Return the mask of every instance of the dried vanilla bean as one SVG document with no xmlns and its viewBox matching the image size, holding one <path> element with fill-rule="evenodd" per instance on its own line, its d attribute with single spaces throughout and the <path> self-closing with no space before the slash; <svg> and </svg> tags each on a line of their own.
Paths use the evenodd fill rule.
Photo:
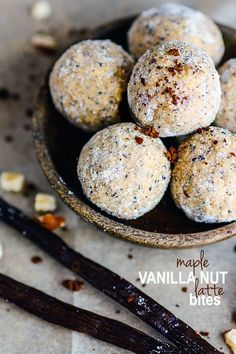
<svg viewBox="0 0 236 354">
<path fill-rule="evenodd" d="M 98 315 L 92 312 L 87 311 L 61 301 L 36 289 L 16 281 L 11 278 L 0 273 L 0 297 L 13 303 L 19 307 L 36 316 L 51 323 L 89 335 L 105 342 L 110 343 L 138 354 L 166 354 L 170 353 L 177 354 L 181 354 L 180 350 L 168 344 L 155 339 L 127 325 L 115 320 Z"/>
<path fill-rule="evenodd" d="M 220 354 L 220 352 L 212 346 L 193 329 L 185 323 L 176 317 L 169 311 L 157 302 L 148 296 L 129 282 L 113 272 L 85 257 L 68 246 L 63 240 L 53 233 L 38 224 L 19 210 L 0 199 L 0 218 L 6 223 L 18 230 L 24 237 L 30 240 L 62 264 L 102 292 L 128 309 L 138 317 L 158 331 L 168 339 L 174 343 L 186 353 L 205 354 Z"/>
</svg>

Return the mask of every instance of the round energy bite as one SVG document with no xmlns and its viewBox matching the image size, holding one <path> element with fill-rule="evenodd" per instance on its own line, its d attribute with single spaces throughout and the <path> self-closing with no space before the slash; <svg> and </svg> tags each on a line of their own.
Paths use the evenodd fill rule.
<svg viewBox="0 0 236 354">
<path fill-rule="evenodd" d="M 159 44 L 164 41 L 177 40 L 186 41 L 193 45 L 203 49 L 211 56 L 215 64 L 219 63 L 224 53 L 224 44 L 221 32 L 215 23 L 207 16 L 200 12 L 180 4 L 167 3 L 158 8 L 154 8 L 144 11 L 133 23 L 128 33 L 128 40 L 131 53 L 137 57 L 139 57 L 148 49 L 152 46 Z"/>
<path fill-rule="evenodd" d="M 144 134 L 141 128 L 132 123 L 121 123 L 106 128 L 96 133 L 83 148 L 79 158 L 78 167 L 78 175 L 84 193 L 88 199 L 100 208 L 110 214 L 119 218 L 126 219 L 136 219 L 152 209 L 157 205 L 163 196 L 167 188 L 170 178 L 170 163 L 165 155 L 167 151 L 160 138 L 149 136 Z"/>
<path fill-rule="evenodd" d="M 235 186 L 236 176 L 236 136 L 224 129 L 216 127 L 211 127 L 195 134 L 181 144 L 178 150 L 178 159 L 175 165 L 172 173 L 171 190 L 173 198 L 177 206 L 182 209 L 189 218 L 199 222 L 211 223 L 228 222 L 236 220 L 236 190 Z"/>
<path fill-rule="evenodd" d="M 205 52 L 198 48 L 181 41 L 171 41 L 151 48 L 141 57 L 134 67 L 128 86 L 128 100 L 132 114 L 141 125 L 146 125 L 154 127 L 160 134 L 161 137 L 166 137 L 184 135 L 192 132 L 199 128 L 209 126 L 214 120 L 220 104 L 221 91 L 219 77 L 212 60 Z"/>
<path fill-rule="evenodd" d="M 50 88 L 53 101 L 59 112 L 75 125 L 87 131 L 95 131 L 107 125 L 119 122 L 120 118 L 119 106 L 126 90 L 129 77 L 134 63 L 132 57 L 119 46 L 109 40 L 86 40 L 72 46 L 61 56 L 54 66 L 50 76 Z"/>
<path fill-rule="evenodd" d="M 236 134 L 236 103 L 235 105 L 236 99 L 236 58 L 229 60 L 222 65 L 219 71 L 220 75 L 220 79 L 222 92 L 222 96 L 220 108 L 215 121 L 216 125 L 227 129 Z"/>
</svg>

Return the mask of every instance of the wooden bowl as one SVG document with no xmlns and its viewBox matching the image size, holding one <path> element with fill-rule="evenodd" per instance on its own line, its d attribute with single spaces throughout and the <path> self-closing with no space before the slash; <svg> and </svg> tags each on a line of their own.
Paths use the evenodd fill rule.
<svg viewBox="0 0 236 354">
<path fill-rule="evenodd" d="M 236 234 L 236 222 L 228 224 L 214 224 L 196 223 L 188 219 L 174 204 L 168 190 L 161 202 L 155 209 L 136 220 L 119 220 L 103 212 L 87 200 L 83 194 L 76 172 L 77 161 L 82 147 L 87 142 L 91 135 L 73 126 L 57 112 L 53 105 L 48 87 L 48 77 L 45 85 L 40 91 L 33 120 L 33 133 L 37 156 L 44 172 L 53 188 L 57 191 L 62 200 L 67 204 L 79 215 L 85 220 L 93 224 L 99 228 L 111 234 L 128 241 L 147 246 L 165 248 L 180 248 L 204 245 L 226 239 Z M 95 31 L 91 36 L 100 39 L 108 38 L 127 49 L 126 33 L 134 18 L 133 17 L 111 23 Z M 224 60 L 236 56 L 236 31 L 224 26 L 220 26 L 223 33 L 226 45 Z M 123 108 L 125 120 L 131 120 L 127 107 L 126 101 Z M 168 146 L 169 141 L 165 139 Z"/>
</svg>

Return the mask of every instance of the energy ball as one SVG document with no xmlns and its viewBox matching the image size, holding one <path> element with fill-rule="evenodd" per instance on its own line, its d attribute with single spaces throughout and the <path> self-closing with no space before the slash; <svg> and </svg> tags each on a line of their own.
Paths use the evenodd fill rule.
<svg viewBox="0 0 236 354">
<path fill-rule="evenodd" d="M 124 219 L 136 219 L 154 208 L 159 202 L 163 196 L 170 180 L 170 163 L 166 157 L 167 151 L 161 140 L 155 135 L 147 135 L 146 131 L 132 123 L 121 123 L 106 128 L 96 133 L 83 148 L 79 158 L 78 167 L 78 175 L 84 193 L 89 200 L 97 206 L 108 213 L 116 217 Z"/>
<path fill-rule="evenodd" d="M 137 57 L 140 57 L 148 49 L 152 46 L 165 41 L 178 40 L 186 41 L 193 45 L 203 49 L 211 56 L 215 64 L 219 64 L 224 52 L 224 44 L 221 32 L 215 23 L 207 16 L 200 12 L 180 4 L 167 3 L 158 8 L 154 8 L 144 11 L 133 23 L 128 33 L 128 40 L 131 53 Z"/>
<path fill-rule="evenodd" d="M 109 40 L 86 40 L 72 46 L 61 56 L 54 66 L 50 76 L 50 88 L 53 101 L 59 112 L 75 125 L 87 131 L 95 131 L 106 126 L 120 121 L 120 114 L 119 109 L 123 96 L 126 91 L 127 85 L 132 69 L 134 62 L 131 56 L 127 53 L 119 46 Z"/>
<path fill-rule="evenodd" d="M 236 176 L 236 136 L 224 129 L 216 127 L 210 127 L 195 134 L 180 145 L 178 152 L 178 159 L 174 167 L 172 174 L 171 190 L 173 198 L 177 206 L 182 209 L 189 218 L 197 222 L 213 223 L 228 222 L 236 220 L 236 190 L 235 186 Z"/>
<path fill-rule="evenodd" d="M 219 71 L 220 75 L 220 79 L 222 92 L 222 96 L 220 108 L 215 122 L 217 126 L 225 128 L 229 130 L 234 133 L 236 133 L 236 103 L 235 105 L 236 99 L 236 58 L 229 60 L 223 64 Z"/>
<path fill-rule="evenodd" d="M 212 60 L 207 53 L 198 48 L 181 41 L 170 41 L 151 48 L 141 57 L 134 67 L 128 86 L 128 100 L 131 112 L 136 120 L 142 125 L 152 126 L 159 132 L 161 137 L 168 137 L 188 134 L 195 131 L 196 129 L 208 126 L 214 121 L 220 104 L 221 91 L 219 77 Z"/>
</svg>

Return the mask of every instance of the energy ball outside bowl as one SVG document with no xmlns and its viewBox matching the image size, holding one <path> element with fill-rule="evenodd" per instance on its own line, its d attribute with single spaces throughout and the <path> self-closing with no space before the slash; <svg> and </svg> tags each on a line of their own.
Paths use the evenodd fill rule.
<svg viewBox="0 0 236 354">
<path fill-rule="evenodd" d="M 236 220 L 236 190 L 235 186 L 236 180 L 236 136 L 224 129 L 216 127 L 210 127 L 195 134 L 180 145 L 178 152 L 178 160 L 175 164 L 172 174 L 171 190 L 173 198 L 177 206 L 182 209 L 189 218 L 197 222 L 213 223 L 230 222 Z"/>
<path fill-rule="evenodd" d="M 128 100 L 131 111 L 135 119 L 142 125 L 152 126 L 159 132 L 161 137 L 167 137 L 183 135 L 194 132 L 196 129 L 209 126 L 215 119 L 220 103 L 221 91 L 219 77 L 212 60 L 207 53 L 200 49 L 181 41 L 170 41 L 151 48 L 141 57 L 134 67 L 128 86 Z"/>
<path fill-rule="evenodd" d="M 87 131 L 95 131 L 106 126 L 120 121 L 120 104 L 125 93 L 134 62 L 131 56 L 122 49 L 122 47 L 108 40 L 86 40 L 72 46 L 61 56 L 54 66 L 50 76 L 50 88 L 53 101 L 59 112 L 71 122 L 77 126 Z"/>
<path fill-rule="evenodd" d="M 170 180 L 170 163 L 165 155 L 167 151 L 161 140 L 144 134 L 141 128 L 132 123 L 121 123 L 106 128 L 96 133 L 83 148 L 79 158 L 78 167 L 78 175 L 84 193 L 89 200 L 105 212 L 119 218 L 126 219 L 136 219 L 154 208 L 162 198 L 166 190 Z"/>
<path fill-rule="evenodd" d="M 221 32 L 216 24 L 207 16 L 200 12 L 180 4 L 167 3 L 158 8 L 154 8 L 144 11 L 133 23 L 128 33 L 128 40 L 131 53 L 137 57 L 140 57 L 148 49 L 152 46 L 159 44 L 164 41 L 177 40 L 187 41 L 191 44 L 203 49 L 211 56 L 215 64 L 219 63 L 224 53 L 224 44 Z"/>
<path fill-rule="evenodd" d="M 236 133 L 236 58 L 229 60 L 222 65 L 219 71 L 220 75 L 220 79 L 222 92 L 222 96 L 220 108 L 215 122 L 217 126 L 225 128 L 229 130 L 234 133 Z"/>
</svg>

